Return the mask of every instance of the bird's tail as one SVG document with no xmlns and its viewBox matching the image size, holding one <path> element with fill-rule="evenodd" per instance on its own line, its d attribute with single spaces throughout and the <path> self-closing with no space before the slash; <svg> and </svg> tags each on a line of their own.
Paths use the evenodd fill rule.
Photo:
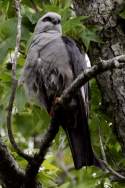
<svg viewBox="0 0 125 188">
<path fill-rule="evenodd" d="M 79 103 L 77 107 L 73 110 L 73 114 L 71 111 L 67 116 L 68 116 L 65 120 L 65 125 L 63 127 L 67 135 L 71 151 L 72 154 L 75 167 L 77 169 L 81 168 L 83 166 L 88 166 L 92 165 L 99 166 L 98 161 L 95 156 L 92 149 L 90 135 L 87 119 L 87 116 L 85 111 L 85 107 L 77 100 L 78 104 Z M 68 120 L 70 119 L 71 121 Z"/>
<path fill-rule="evenodd" d="M 90 139 L 89 135 L 88 130 L 86 130 L 81 126 L 86 126 L 87 125 L 79 124 L 80 126 L 79 126 L 75 128 L 67 128 L 65 129 L 68 139 L 72 155 L 75 167 L 77 169 L 81 168 L 83 166 L 87 166 L 94 165 L 95 158 L 93 153 L 90 141 Z"/>
</svg>

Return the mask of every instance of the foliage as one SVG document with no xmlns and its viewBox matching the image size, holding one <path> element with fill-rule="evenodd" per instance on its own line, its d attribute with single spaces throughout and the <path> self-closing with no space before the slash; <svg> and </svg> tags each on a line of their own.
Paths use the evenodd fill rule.
<svg viewBox="0 0 125 188">
<path fill-rule="evenodd" d="M 125 3 L 123 3 L 123 5 L 119 11 L 118 14 L 122 19 L 125 19 Z"/>
<path fill-rule="evenodd" d="M 99 188 L 103 187 L 108 188 L 112 187 L 116 188 L 125 186 L 117 182 L 112 184 L 109 179 L 109 175 L 96 168 L 92 167 L 84 168 L 78 171 L 74 170 L 70 167 L 72 163 L 71 155 L 69 155 L 69 147 L 67 147 L 67 143 L 62 129 L 61 129 L 54 142 L 38 175 L 38 179 L 42 182 L 44 188 L 54 187 L 67 188 L 75 187 L 80 188 Z M 43 1 L 39 0 L 33 1 L 22 0 L 21 9 L 23 18 L 22 27 L 22 34 L 20 51 L 17 68 L 17 75 L 19 78 L 25 59 L 26 47 L 29 43 L 34 27 L 38 19 L 47 11 L 55 11 L 62 15 L 62 19 L 63 33 L 72 37 L 86 47 L 87 51 L 91 42 L 102 42 L 98 35 L 99 30 L 94 26 L 88 26 L 87 21 L 88 17 L 85 16 L 75 17 L 72 7 L 71 2 L 66 0 L 59 0 Z M 15 153 L 8 142 L 6 134 L 6 110 L 11 88 L 11 58 L 13 55 L 13 50 L 15 46 L 16 28 L 17 20 L 15 11 L 14 2 L 10 0 L 0 0 L 0 76 L 0 129 L 2 138 L 11 149 L 14 156 L 22 168 L 25 168 L 27 162 Z M 41 137 L 44 133 L 49 122 L 49 118 L 47 112 L 34 104 L 34 102 L 29 102 L 23 88 L 19 87 L 17 90 L 13 113 L 13 129 L 16 140 L 19 145 L 28 152 L 37 152 L 37 145 L 39 142 L 39 136 Z M 121 148 L 115 137 L 112 134 L 110 121 L 107 117 L 101 110 L 101 101 L 99 91 L 94 80 L 91 83 L 91 103 L 92 103 L 90 111 L 90 126 L 93 146 L 96 153 L 101 157 L 98 130 L 100 125 L 103 138 L 104 147 L 109 162 L 113 167 L 115 169 L 125 165 L 124 159 L 122 155 Z M 71 169 L 65 172 L 63 167 Z M 61 151 L 61 161 L 58 155 Z M 59 163 L 63 160 L 63 165 Z M 34 143 L 38 141 L 38 143 Z"/>
</svg>

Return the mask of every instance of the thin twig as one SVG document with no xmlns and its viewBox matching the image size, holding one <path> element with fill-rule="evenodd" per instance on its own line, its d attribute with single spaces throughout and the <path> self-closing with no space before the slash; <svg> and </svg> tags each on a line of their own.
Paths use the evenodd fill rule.
<svg viewBox="0 0 125 188">
<path fill-rule="evenodd" d="M 32 6 L 36 13 L 37 12 L 39 11 L 34 1 L 32 0 L 31 0 Z"/>
<path fill-rule="evenodd" d="M 12 113 L 13 105 L 15 97 L 17 85 L 18 82 L 16 78 L 16 67 L 18 56 L 19 49 L 20 45 L 21 35 L 21 23 L 22 19 L 20 7 L 20 0 L 15 0 L 15 4 L 17 13 L 18 20 L 17 27 L 16 44 L 15 50 L 14 51 L 14 55 L 12 59 L 12 91 L 10 97 L 8 106 L 7 111 L 8 109 L 7 120 L 7 125 L 8 135 L 11 143 L 17 153 L 24 158 L 29 161 L 32 159 L 30 156 L 22 152 L 22 151 L 18 146 L 15 141 L 12 131 Z"/>
<path fill-rule="evenodd" d="M 122 175 L 113 169 L 108 163 L 105 152 L 104 147 L 102 140 L 102 137 L 101 132 L 99 129 L 99 134 L 100 142 L 101 152 L 103 159 L 101 162 L 103 163 L 106 169 L 107 171 L 108 169 L 108 173 L 109 172 L 115 176 L 123 180 L 125 180 L 125 176 Z"/>
<path fill-rule="evenodd" d="M 125 176 L 122 175 L 116 171 L 105 161 L 103 161 L 103 163 L 107 169 L 108 169 L 111 174 L 123 180 L 125 180 Z"/>
<path fill-rule="evenodd" d="M 110 63 L 116 60 L 116 61 L 120 62 L 121 61 L 125 61 L 125 55 L 123 54 L 124 55 L 120 55 L 110 59 L 106 60 L 103 60 L 101 59 L 99 60 L 103 63 Z M 118 64 L 118 66 L 119 66 L 119 65 Z"/>
<path fill-rule="evenodd" d="M 104 148 L 103 141 L 102 140 L 102 136 L 100 126 L 99 124 L 99 138 L 101 150 L 101 152 L 103 160 L 107 162 L 106 154 Z"/>
</svg>

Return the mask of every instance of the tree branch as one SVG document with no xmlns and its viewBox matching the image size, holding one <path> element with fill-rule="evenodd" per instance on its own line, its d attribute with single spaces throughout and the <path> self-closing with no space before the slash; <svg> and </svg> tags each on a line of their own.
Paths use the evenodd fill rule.
<svg viewBox="0 0 125 188">
<path fill-rule="evenodd" d="M 102 140 L 101 131 L 100 129 L 99 134 L 100 144 L 102 156 L 103 160 L 101 162 L 104 164 L 106 171 L 110 172 L 110 173 L 116 177 L 117 177 L 122 180 L 125 180 L 125 176 L 122 175 L 113 169 L 108 163 L 105 152 L 103 143 Z"/>
<path fill-rule="evenodd" d="M 12 131 L 11 118 L 12 120 L 12 112 L 14 100 L 16 92 L 17 84 L 18 82 L 16 78 L 16 67 L 18 56 L 19 49 L 21 37 L 21 23 L 22 19 L 20 7 L 20 0 L 15 0 L 15 4 L 18 18 L 17 28 L 16 45 L 14 53 L 14 57 L 12 59 L 12 90 L 11 95 L 9 100 L 8 109 L 7 107 L 8 112 L 7 117 L 7 125 L 8 135 L 11 143 L 17 153 L 28 161 L 29 161 L 33 158 L 28 155 L 22 152 L 22 151 L 18 146 L 15 141 Z"/>
<path fill-rule="evenodd" d="M 34 1 L 35 0 L 31 0 L 33 10 L 34 9 L 37 13 L 39 11 Z"/>
<path fill-rule="evenodd" d="M 6 187 L 10 187 L 15 188 L 20 187 L 20 186 L 24 179 L 24 173 L 18 166 L 16 162 L 13 158 L 9 152 L 7 148 L 2 142 L 1 138 L 0 137 L 0 179 L 5 186 L 6 184 Z"/>
</svg>

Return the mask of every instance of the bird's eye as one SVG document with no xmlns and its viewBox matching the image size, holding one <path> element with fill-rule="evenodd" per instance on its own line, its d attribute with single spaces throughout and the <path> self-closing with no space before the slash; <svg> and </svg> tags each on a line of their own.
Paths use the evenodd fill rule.
<svg viewBox="0 0 125 188">
<path fill-rule="evenodd" d="M 46 21 L 52 22 L 52 21 L 51 17 L 46 17 L 41 21 L 46 22 L 48 22 Z"/>
<path fill-rule="evenodd" d="M 58 24 L 62 23 L 61 22 L 61 20 L 58 20 Z"/>
<path fill-rule="evenodd" d="M 54 19 L 50 17 L 46 17 L 41 20 L 44 22 L 50 22 L 54 24 L 54 25 L 59 24 L 60 24 L 61 20 L 59 19 Z"/>
</svg>

